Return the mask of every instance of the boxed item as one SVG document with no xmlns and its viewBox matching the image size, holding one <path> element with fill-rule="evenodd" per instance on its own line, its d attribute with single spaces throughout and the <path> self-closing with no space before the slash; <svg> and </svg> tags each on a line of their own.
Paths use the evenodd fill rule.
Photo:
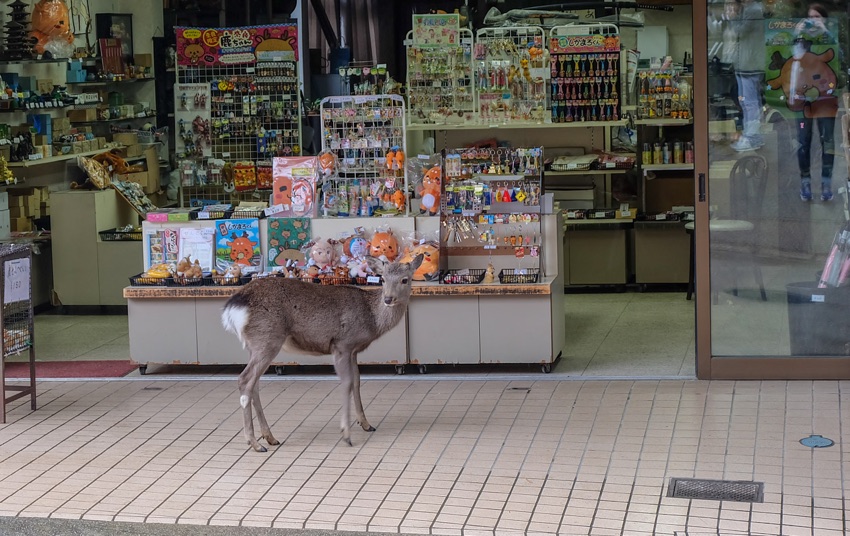
<svg viewBox="0 0 850 536">
<path fill-rule="evenodd" d="M 158 192 L 160 188 L 160 176 L 159 161 L 157 149 L 154 145 L 147 148 L 144 152 L 146 159 L 146 163 L 148 179 L 147 185 L 144 189 L 144 193 L 151 193 Z"/>
<path fill-rule="evenodd" d="M 82 122 L 93 121 L 97 120 L 97 110 L 94 108 L 86 108 L 84 109 L 73 109 L 68 111 L 67 116 L 71 123 L 76 122 Z"/>
<path fill-rule="evenodd" d="M 0 192 L 0 210 L 8 210 L 9 208 L 9 199 L 8 192 L 4 191 Z"/>
<path fill-rule="evenodd" d="M 146 193 L 148 189 L 148 172 L 137 172 L 133 173 L 125 174 L 120 176 L 121 180 L 132 182 L 139 184 Z"/>
<path fill-rule="evenodd" d="M 135 145 L 130 145 L 126 147 L 126 158 L 134 158 L 142 155 L 142 146 L 138 144 L 133 144 Z"/>
<path fill-rule="evenodd" d="M 138 67 L 142 67 L 153 68 L 153 55 L 149 53 L 143 53 L 139 54 L 134 54 L 134 64 Z"/>
<path fill-rule="evenodd" d="M 66 71 L 66 83 L 78 83 L 86 81 L 87 72 L 83 70 L 74 70 L 70 69 Z M 69 65 L 73 65 L 77 62 L 73 62 Z"/>
<path fill-rule="evenodd" d="M 139 142 L 137 133 L 133 132 L 128 133 L 117 133 L 113 134 L 113 141 L 122 145 L 128 146 L 137 145 Z"/>
<path fill-rule="evenodd" d="M 30 218 L 11 218 L 10 223 L 11 231 L 16 232 L 27 232 L 32 231 L 32 222 Z"/>
<path fill-rule="evenodd" d="M 11 231 L 11 219 L 9 210 L 0 210 L 0 238 L 4 238 L 9 236 Z"/>
</svg>

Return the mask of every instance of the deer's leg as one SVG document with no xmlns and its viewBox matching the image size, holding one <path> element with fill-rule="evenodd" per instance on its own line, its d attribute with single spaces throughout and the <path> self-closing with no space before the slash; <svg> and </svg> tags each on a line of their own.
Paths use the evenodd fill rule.
<svg viewBox="0 0 850 536">
<path fill-rule="evenodd" d="M 348 445 L 352 445 L 350 437 L 350 404 L 352 393 L 352 383 L 353 373 L 351 365 L 352 362 L 351 353 L 338 350 L 334 352 L 334 363 L 336 372 L 340 380 L 342 395 L 341 428 L 342 438 Z"/>
<path fill-rule="evenodd" d="M 258 390 L 259 379 L 269 366 L 280 349 L 281 344 L 259 344 L 255 347 L 249 343 L 250 355 L 249 361 L 239 377 L 238 384 L 240 396 L 240 404 L 243 410 L 243 431 L 250 446 L 257 452 L 267 452 L 266 448 L 260 445 L 254 435 L 254 431 L 251 407 L 253 402 L 256 406 L 258 418 L 264 438 L 271 444 L 279 444 L 271 435 L 260 404 Z"/>
<path fill-rule="evenodd" d="M 270 428 L 265 417 L 259 395 L 259 381 L 254 385 L 254 390 L 252 394 L 252 406 L 256 409 L 257 419 L 260 429 L 260 437 L 265 439 L 269 445 L 280 445 L 279 441 L 275 439 L 271 432 Z"/>
<path fill-rule="evenodd" d="M 371 432 L 375 431 L 374 427 L 370 425 L 366 418 L 362 403 L 360 391 L 360 376 L 356 353 L 352 353 L 351 358 L 351 362 L 352 378 L 351 382 L 355 411 L 359 422 L 364 431 Z"/>
</svg>

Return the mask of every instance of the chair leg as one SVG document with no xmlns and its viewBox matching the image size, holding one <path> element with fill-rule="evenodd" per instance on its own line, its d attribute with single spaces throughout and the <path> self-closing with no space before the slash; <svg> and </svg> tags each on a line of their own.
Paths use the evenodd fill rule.
<svg viewBox="0 0 850 536">
<path fill-rule="evenodd" d="M 762 301 L 767 301 L 766 291 L 765 290 L 761 269 L 759 264 L 753 259 L 752 263 L 753 267 L 754 276 L 755 280 L 759 286 Z"/>
</svg>

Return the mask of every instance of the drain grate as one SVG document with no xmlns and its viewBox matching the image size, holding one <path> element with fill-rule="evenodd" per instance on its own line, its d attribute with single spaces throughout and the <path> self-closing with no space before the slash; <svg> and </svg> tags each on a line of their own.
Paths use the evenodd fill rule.
<svg viewBox="0 0 850 536">
<path fill-rule="evenodd" d="M 676 498 L 731 501 L 740 502 L 763 502 L 764 486 L 763 482 L 695 479 L 685 478 L 671 478 L 666 496 Z"/>
</svg>

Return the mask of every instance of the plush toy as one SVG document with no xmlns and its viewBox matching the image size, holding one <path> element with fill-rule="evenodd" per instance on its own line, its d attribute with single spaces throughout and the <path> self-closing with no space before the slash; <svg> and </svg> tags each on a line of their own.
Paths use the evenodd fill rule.
<svg viewBox="0 0 850 536">
<path fill-rule="evenodd" d="M 175 275 L 182 278 L 193 279 L 202 278 L 203 274 L 202 269 L 197 258 L 193 264 L 189 255 L 179 260 L 176 266 Z"/>
<path fill-rule="evenodd" d="M 439 246 L 436 242 L 428 241 L 415 246 L 412 250 L 405 248 L 405 253 L 400 262 L 410 262 L 418 255 L 423 255 L 423 260 L 419 268 L 414 272 L 413 279 L 417 281 L 439 280 Z"/>
<path fill-rule="evenodd" d="M 430 215 L 436 215 L 440 207 L 442 170 L 440 166 L 436 165 L 429 169 L 423 177 L 421 191 L 420 213 L 427 213 Z"/>
<path fill-rule="evenodd" d="M 240 278 L 242 274 L 241 268 L 239 264 L 234 263 L 227 268 L 221 280 L 222 284 L 233 284 L 237 282 Z"/>
<path fill-rule="evenodd" d="M 399 251 L 398 242 L 391 231 L 379 231 L 374 233 L 371 241 L 369 253 L 371 257 L 384 257 L 389 262 L 394 261 L 398 255 Z"/>
<path fill-rule="evenodd" d="M 42 55 L 45 51 L 45 46 L 52 41 L 65 46 L 72 44 L 74 39 L 70 26 L 70 20 L 69 9 L 63 0 L 40 0 L 33 8 L 31 19 L 31 36 L 37 40 L 33 50 Z"/>
<path fill-rule="evenodd" d="M 328 272 L 333 270 L 338 260 L 338 255 L 335 245 L 337 241 L 328 239 L 317 239 L 310 250 L 310 258 L 308 262 L 308 267 L 314 266 L 321 272 Z"/>
<path fill-rule="evenodd" d="M 482 283 L 487 284 L 491 284 L 495 282 L 495 268 L 490 262 L 487 266 L 483 279 Z"/>
</svg>

